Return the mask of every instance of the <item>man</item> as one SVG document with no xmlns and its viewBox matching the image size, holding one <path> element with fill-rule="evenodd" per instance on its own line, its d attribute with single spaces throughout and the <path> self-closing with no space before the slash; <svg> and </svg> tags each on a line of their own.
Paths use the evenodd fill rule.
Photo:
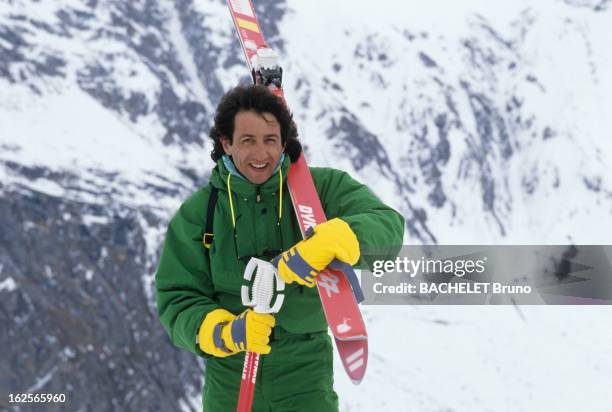
<svg viewBox="0 0 612 412">
<path fill-rule="evenodd" d="M 315 227 L 315 235 L 303 242 L 285 182 L 290 163 L 299 157 L 301 150 L 292 116 L 282 101 L 262 86 L 236 87 L 227 93 L 220 102 L 210 134 L 214 144 L 212 159 L 217 162 L 208 184 L 185 201 L 170 222 L 156 278 L 158 312 L 162 323 L 175 345 L 207 358 L 203 402 L 205 411 L 235 411 L 237 403 L 245 350 L 262 354 L 253 405 L 253 411 L 338 411 L 338 400 L 333 388 L 332 346 L 319 296 L 312 280 L 295 268 L 298 261 L 317 273 L 335 258 L 354 265 L 359 261 L 359 245 L 398 245 L 402 242 L 404 222 L 402 216 L 385 205 L 367 188 L 342 171 L 326 168 L 310 169 L 328 221 Z M 241 304 L 240 289 L 246 264 L 252 256 L 269 260 L 290 249 L 278 263 L 279 274 L 287 284 L 284 304 L 277 315 L 255 313 Z M 208 223 L 213 233 L 204 234 Z M 210 201 L 213 191 L 217 196 L 216 201 Z"/>
</svg>

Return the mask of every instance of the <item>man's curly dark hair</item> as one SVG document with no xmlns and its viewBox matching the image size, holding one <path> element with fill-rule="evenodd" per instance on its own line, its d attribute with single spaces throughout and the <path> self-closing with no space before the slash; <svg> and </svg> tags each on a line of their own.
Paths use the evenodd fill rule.
<svg viewBox="0 0 612 412">
<path fill-rule="evenodd" d="M 281 133 L 281 143 L 285 145 L 285 152 L 293 162 L 297 161 L 302 151 L 301 145 L 297 138 L 297 128 L 292 115 L 282 100 L 282 99 L 270 92 L 266 86 L 251 85 L 247 86 L 238 86 L 232 89 L 223 96 L 217 108 L 214 120 L 214 124 L 209 133 L 209 137 L 214 141 L 214 147 L 211 153 L 211 158 L 215 162 L 225 154 L 220 138 L 225 137 L 232 141 L 235 124 L 234 120 L 237 113 L 241 111 L 253 111 L 259 114 L 268 113 L 273 114 L 280 125 Z"/>
</svg>

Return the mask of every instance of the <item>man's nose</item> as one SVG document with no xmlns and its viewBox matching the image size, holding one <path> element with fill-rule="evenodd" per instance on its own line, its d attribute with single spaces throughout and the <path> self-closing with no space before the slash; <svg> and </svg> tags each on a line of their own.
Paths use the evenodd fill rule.
<svg viewBox="0 0 612 412">
<path fill-rule="evenodd" d="M 253 154 L 258 157 L 265 157 L 267 154 L 267 149 L 264 143 L 262 142 L 257 141 L 253 148 Z"/>
</svg>

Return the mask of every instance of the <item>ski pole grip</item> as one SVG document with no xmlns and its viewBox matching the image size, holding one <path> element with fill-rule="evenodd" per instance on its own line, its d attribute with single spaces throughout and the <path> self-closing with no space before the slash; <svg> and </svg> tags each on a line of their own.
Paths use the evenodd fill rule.
<svg viewBox="0 0 612 412">
<path fill-rule="evenodd" d="M 252 307 L 255 312 L 262 313 L 277 313 L 283 304 L 285 283 L 279 275 L 276 269 L 271 263 L 255 258 L 251 258 L 248 263 L 243 276 L 245 280 L 250 281 L 255 276 L 251 290 L 248 285 L 243 284 L 241 288 L 241 297 L 243 305 Z M 275 290 L 277 293 L 273 306 L 272 304 Z M 276 279 L 276 289 L 274 285 Z"/>
<path fill-rule="evenodd" d="M 364 299 L 364 295 L 360 285 L 356 274 L 352 266 L 347 263 L 341 261 L 337 259 L 335 259 L 327 266 L 332 269 L 338 270 L 343 272 L 347 278 L 352 288 L 353 293 L 356 299 L 357 303 L 361 303 Z"/>
</svg>

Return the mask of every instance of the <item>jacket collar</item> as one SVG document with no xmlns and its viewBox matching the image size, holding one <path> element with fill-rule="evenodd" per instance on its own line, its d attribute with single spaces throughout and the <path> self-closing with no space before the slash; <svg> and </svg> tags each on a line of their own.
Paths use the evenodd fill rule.
<svg viewBox="0 0 612 412">
<path fill-rule="evenodd" d="M 219 159 L 215 167 L 213 168 L 210 180 L 211 184 L 220 190 L 227 191 L 227 185 L 228 177 L 231 173 L 230 182 L 230 187 L 233 192 L 248 196 L 255 195 L 259 189 L 259 193 L 273 193 L 279 190 L 281 175 L 284 183 L 291 163 L 289 156 L 285 156 L 278 170 L 265 182 L 259 185 L 253 183 L 241 176 L 237 175 L 228 169 L 224 163 L 223 159 Z"/>
</svg>

